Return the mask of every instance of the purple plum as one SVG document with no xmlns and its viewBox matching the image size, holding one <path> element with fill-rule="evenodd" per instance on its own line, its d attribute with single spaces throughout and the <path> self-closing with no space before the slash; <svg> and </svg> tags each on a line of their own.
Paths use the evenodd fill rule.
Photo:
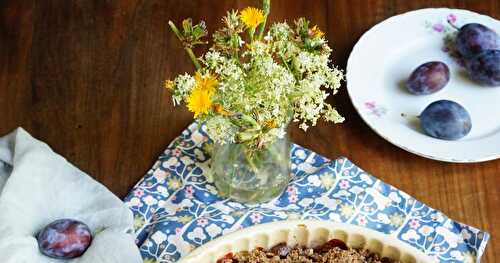
<svg viewBox="0 0 500 263">
<path fill-rule="evenodd" d="M 425 95 L 434 93 L 442 89 L 446 86 L 450 79 L 450 72 L 448 67 L 445 63 L 437 61 L 431 61 L 433 62 L 428 62 L 421 65 L 414 70 L 407 81 L 406 86 L 409 92 L 416 95 Z"/>
<path fill-rule="evenodd" d="M 426 107 L 419 117 L 421 122 L 421 126 L 426 134 L 436 138 L 447 140 L 457 140 L 467 135 L 470 131 L 472 127 L 471 117 L 464 107 L 457 103 L 449 100 L 440 100 L 432 103 Z"/>
<path fill-rule="evenodd" d="M 477 55 L 472 58 L 467 60 L 465 65 L 470 78 L 474 80 L 480 84 L 487 86 L 500 86 L 500 50 L 487 50 Z"/>
<path fill-rule="evenodd" d="M 467 59 L 480 53 L 487 50 L 498 49 L 500 48 L 500 41 L 498 36 L 496 32 L 485 26 L 481 24 L 475 23 L 471 23 L 465 25 L 460 28 L 455 41 L 455 44 L 458 51 L 463 57 Z"/>
<path fill-rule="evenodd" d="M 52 222 L 41 230 L 38 235 L 37 238 L 39 249 L 41 253 L 49 257 L 59 259 L 72 259 L 81 256 L 87 249 L 90 246 L 92 239 L 91 231 L 87 225 L 79 221 L 71 219 L 62 219 Z"/>
</svg>

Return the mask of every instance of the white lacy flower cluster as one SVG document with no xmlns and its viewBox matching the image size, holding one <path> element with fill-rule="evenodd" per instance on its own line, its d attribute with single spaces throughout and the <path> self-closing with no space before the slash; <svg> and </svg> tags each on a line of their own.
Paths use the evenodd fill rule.
<svg viewBox="0 0 500 263">
<path fill-rule="evenodd" d="M 235 134 L 237 133 L 238 129 L 230 120 L 221 116 L 215 116 L 207 120 L 207 131 L 210 135 L 211 139 L 221 144 L 230 143 L 235 143 Z"/>
<path fill-rule="evenodd" d="M 273 43 L 272 50 L 281 58 L 285 61 L 291 61 L 289 68 L 296 75 L 295 92 L 295 97 L 293 105 L 293 117 L 295 122 L 300 122 L 300 128 L 306 131 L 310 125 L 315 126 L 319 118 L 323 116 L 326 121 L 337 123 L 341 122 L 345 119 L 330 105 L 325 102 L 330 93 L 326 90 L 320 88 L 323 87 L 330 89 L 332 94 L 336 93 L 344 77 L 342 72 L 336 68 L 329 66 L 330 60 L 331 49 L 326 45 L 326 41 L 322 38 L 318 38 L 316 45 L 321 46 L 320 51 L 312 51 L 305 48 L 294 41 L 295 35 L 287 23 L 277 23 L 272 26 L 266 38 Z M 298 26 L 306 21 L 299 19 Z"/>
<path fill-rule="evenodd" d="M 185 74 L 177 76 L 175 79 L 173 84 L 176 88 L 172 90 L 172 98 L 174 105 L 180 105 L 181 103 L 185 98 L 191 91 L 195 85 L 195 81 L 193 77 L 187 73 L 185 73 Z"/>
<path fill-rule="evenodd" d="M 227 18 L 228 29 L 219 31 L 216 40 L 216 44 L 199 59 L 202 66 L 201 73 L 214 75 L 217 80 L 217 88 L 211 99 L 215 109 L 202 117 L 207 124 L 207 131 L 212 139 L 219 144 L 230 143 L 245 143 L 251 146 L 262 147 L 285 135 L 285 129 L 291 121 L 299 123 L 300 128 L 306 131 L 309 126 L 315 126 L 320 118 L 335 123 L 341 122 L 345 119 L 329 104 L 325 101 L 330 94 L 335 94 L 343 79 L 342 71 L 330 66 L 330 51 L 322 32 L 315 27 L 310 29 L 308 20 L 301 19 L 296 22 L 293 30 L 287 23 L 275 23 L 264 37 L 249 40 L 246 45 L 240 40 L 238 45 L 224 46 L 225 34 L 236 30 L 239 26 L 236 19 Z M 173 97 L 176 105 L 187 97 L 195 84 L 195 79 L 187 74 L 176 78 L 173 83 Z"/>
<path fill-rule="evenodd" d="M 207 119 L 207 130 L 211 138 L 215 141 L 222 144 L 229 142 L 258 139 L 260 145 L 266 144 L 284 136 L 284 130 L 291 117 L 289 92 L 295 84 L 294 76 L 285 68 L 274 61 L 270 54 L 266 52 L 267 46 L 261 42 L 254 42 L 253 48 L 242 55 L 249 60 L 241 65 L 238 60 L 224 56 L 220 52 L 213 50 L 207 52 L 202 60 L 207 69 L 217 74 L 219 78 L 219 91 L 214 97 L 214 101 L 218 101 L 224 109 L 237 115 L 235 120 L 233 115 L 222 117 L 221 115 Z M 255 121 L 239 120 L 238 115 L 252 116 Z M 238 126 L 243 127 L 248 126 L 248 129 L 234 129 Z"/>
</svg>

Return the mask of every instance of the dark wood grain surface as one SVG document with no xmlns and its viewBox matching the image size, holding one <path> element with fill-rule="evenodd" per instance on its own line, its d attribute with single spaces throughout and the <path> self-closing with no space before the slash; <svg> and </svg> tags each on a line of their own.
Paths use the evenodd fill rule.
<svg viewBox="0 0 500 263">
<path fill-rule="evenodd" d="M 253 5 L 261 5 L 259 1 L 118 0 L 114 1 L 97 0 L 51 1 L 0 0 L 0 134 L 4 134 L 21 125 L 36 137 L 47 142 L 55 150 L 121 197 L 140 179 L 168 143 L 192 121 L 192 115 L 184 108 L 173 108 L 168 92 L 162 88 L 162 80 L 193 69 L 176 38 L 167 28 L 168 19 L 178 22 L 190 15 L 194 20 L 205 19 L 211 30 L 220 25 L 220 18 L 227 10 Z M 291 132 L 293 141 L 331 158 L 343 155 L 371 173 L 447 214 L 454 219 L 485 229 L 493 235 L 482 262 L 500 262 L 500 169 L 500 161 L 472 164 L 451 164 L 424 159 L 397 148 L 375 134 L 366 126 L 355 111 L 344 88 L 335 99 L 335 103 L 347 119 L 345 123 L 337 126 L 321 124 L 305 134 L 294 127 Z M 362 33 L 378 22 L 398 13 L 425 7 L 450 7 L 468 9 L 500 19 L 500 2 L 496 0 L 419 1 L 389 0 L 367 1 L 355 0 L 329 1 L 307 0 L 273 0 L 271 20 L 290 20 L 305 15 L 325 31 L 335 51 L 334 56 L 336 63 L 344 67 L 351 49 Z"/>
</svg>

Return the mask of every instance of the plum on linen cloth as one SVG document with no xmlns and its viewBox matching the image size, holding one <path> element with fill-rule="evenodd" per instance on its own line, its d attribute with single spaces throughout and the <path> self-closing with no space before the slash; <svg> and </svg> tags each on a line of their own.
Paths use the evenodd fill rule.
<svg viewBox="0 0 500 263">
<path fill-rule="evenodd" d="M 78 263 L 140 263 L 142 260 L 132 234 L 133 219 L 131 211 L 113 193 L 71 164 L 67 160 L 55 153 L 44 143 L 33 138 L 24 130 L 20 128 L 0 139 L 0 263 L 59 263 L 63 262 Z M 61 260 L 53 259 L 43 255 L 39 252 L 36 235 L 43 227 L 55 220 L 65 218 L 71 218 L 84 222 L 89 226 L 94 238 L 89 248 L 81 257 L 69 260 Z"/>
</svg>

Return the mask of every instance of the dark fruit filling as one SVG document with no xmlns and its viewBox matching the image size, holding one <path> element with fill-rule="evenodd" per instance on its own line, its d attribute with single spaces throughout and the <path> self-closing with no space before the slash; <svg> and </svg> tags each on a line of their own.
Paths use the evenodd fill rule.
<svg viewBox="0 0 500 263">
<path fill-rule="evenodd" d="M 366 250 L 350 248 L 342 241 L 337 239 L 333 239 L 316 248 L 291 247 L 284 243 L 278 244 L 268 250 L 261 248 L 257 248 L 251 251 L 246 251 L 235 253 L 229 253 L 217 260 L 217 263 L 312 263 L 316 262 L 329 263 L 348 263 L 352 262 L 363 263 L 399 263 L 399 261 L 395 261 L 388 258 L 382 258 L 377 254 Z"/>
</svg>

